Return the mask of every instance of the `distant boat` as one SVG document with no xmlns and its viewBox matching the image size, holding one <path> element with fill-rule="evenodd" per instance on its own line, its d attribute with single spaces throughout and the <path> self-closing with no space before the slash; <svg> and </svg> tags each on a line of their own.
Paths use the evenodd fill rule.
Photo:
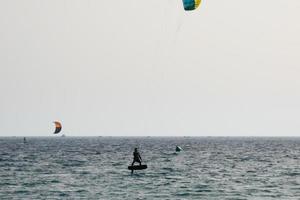
<svg viewBox="0 0 300 200">
<path fill-rule="evenodd" d="M 178 152 L 182 151 L 182 148 L 178 146 L 177 145 L 175 151 Z"/>
<path fill-rule="evenodd" d="M 23 139 L 24 144 L 25 143 L 27 142 L 26 137 L 23 138 Z"/>
</svg>

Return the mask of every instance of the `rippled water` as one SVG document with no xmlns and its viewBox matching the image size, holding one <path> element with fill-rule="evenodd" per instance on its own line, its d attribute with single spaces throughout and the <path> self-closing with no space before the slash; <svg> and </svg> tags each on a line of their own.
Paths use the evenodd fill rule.
<svg viewBox="0 0 300 200">
<path fill-rule="evenodd" d="M 27 138 L 27 143 L 23 144 L 23 138 L 0 138 L 0 199 L 150 199 L 285 199 L 300 199 L 300 138 L 152 138 L 111 138 L 107 137 L 73 138 Z M 136 171 L 132 176 L 127 168 L 132 161 L 132 153 L 135 146 L 140 148 L 141 155 L 148 166 L 148 170 Z M 175 154 L 175 145 L 181 146 L 184 151 Z"/>
</svg>

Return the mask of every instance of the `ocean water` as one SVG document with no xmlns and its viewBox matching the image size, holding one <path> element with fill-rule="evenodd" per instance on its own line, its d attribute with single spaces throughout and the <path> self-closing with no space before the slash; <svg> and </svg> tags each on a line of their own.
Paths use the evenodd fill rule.
<svg viewBox="0 0 300 200">
<path fill-rule="evenodd" d="M 105 200 L 132 199 L 162 200 L 171 199 L 226 199 L 231 200 L 254 199 L 300 199 L 300 138 L 195 138 L 191 137 L 179 138 L 159 138 L 155 137 L 133 138 L 94 137 L 38 138 L 27 138 L 27 143 L 23 143 L 23 138 L 16 137 L 14 138 L 0 138 L 0 199 L 101 199 Z M 132 162 L 132 154 L 134 147 L 138 147 L 144 162 L 148 165 L 148 169 L 140 171 L 135 171 L 133 176 L 127 168 Z M 175 153 L 175 145 L 182 146 L 183 152 Z"/>
</svg>

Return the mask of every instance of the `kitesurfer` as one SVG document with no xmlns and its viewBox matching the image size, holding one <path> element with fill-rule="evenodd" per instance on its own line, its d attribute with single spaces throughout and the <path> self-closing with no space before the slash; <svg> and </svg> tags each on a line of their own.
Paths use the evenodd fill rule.
<svg viewBox="0 0 300 200">
<path fill-rule="evenodd" d="M 136 161 L 137 162 L 141 165 L 142 159 L 137 149 L 138 148 L 135 148 L 133 154 L 134 157 L 133 158 L 132 167 Z"/>
</svg>

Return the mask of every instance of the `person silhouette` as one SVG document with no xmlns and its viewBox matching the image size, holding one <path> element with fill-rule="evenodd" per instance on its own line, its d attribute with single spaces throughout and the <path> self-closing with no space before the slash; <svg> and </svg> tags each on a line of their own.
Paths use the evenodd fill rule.
<svg viewBox="0 0 300 200">
<path fill-rule="evenodd" d="M 139 153 L 137 148 L 135 148 L 133 154 L 134 157 L 133 158 L 132 167 L 136 161 L 137 162 L 141 165 L 142 159 Z"/>
</svg>

